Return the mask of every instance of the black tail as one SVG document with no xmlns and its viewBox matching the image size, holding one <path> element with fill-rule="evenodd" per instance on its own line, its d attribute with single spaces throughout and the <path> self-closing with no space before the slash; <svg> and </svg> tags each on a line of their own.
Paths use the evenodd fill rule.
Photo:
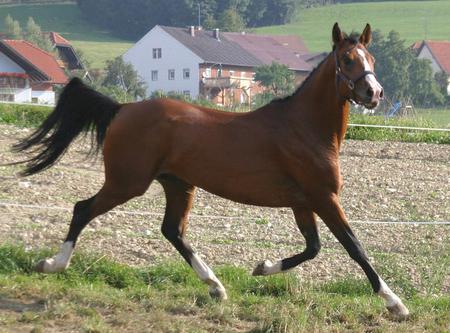
<svg viewBox="0 0 450 333">
<path fill-rule="evenodd" d="M 121 106 L 120 104 L 88 87 L 79 78 L 73 78 L 66 86 L 60 95 L 59 100 L 54 110 L 37 130 L 28 137 L 13 146 L 13 151 L 18 152 L 29 150 L 32 148 L 36 148 L 37 155 L 23 162 L 27 163 L 26 168 L 21 174 L 26 176 L 37 173 L 50 167 L 64 154 L 71 143 L 83 130 L 91 131 L 93 145 L 92 149 L 96 151 L 101 147 L 106 134 L 107 127 Z"/>
</svg>

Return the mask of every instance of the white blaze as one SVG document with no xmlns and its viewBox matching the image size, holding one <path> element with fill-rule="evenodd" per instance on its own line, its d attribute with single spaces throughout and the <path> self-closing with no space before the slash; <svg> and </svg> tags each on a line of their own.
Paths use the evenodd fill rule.
<svg viewBox="0 0 450 333">
<path fill-rule="evenodd" d="M 369 74 L 364 77 L 366 81 L 373 90 L 374 92 L 372 99 L 372 102 L 376 102 L 379 99 L 382 89 L 381 85 L 379 83 L 376 78 L 373 74 Z M 357 52 L 363 62 L 365 72 L 366 71 L 373 71 L 365 55 L 365 53 L 362 49 L 358 48 L 357 47 Z"/>
</svg>

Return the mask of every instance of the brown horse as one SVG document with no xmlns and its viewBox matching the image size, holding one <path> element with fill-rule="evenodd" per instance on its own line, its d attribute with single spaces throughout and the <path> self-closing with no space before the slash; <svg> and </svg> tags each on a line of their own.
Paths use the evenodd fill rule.
<svg viewBox="0 0 450 333">
<path fill-rule="evenodd" d="M 408 316 L 408 310 L 375 271 L 349 225 L 339 201 L 339 194 L 342 184 L 339 166 L 339 152 L 346 130 L 349 113 L 349 100 L 371 108 L 376 107 L 384 93 L 373 72 L 375 61 L 366 48 L 372 38 L 369 24 L 360 36 L 346 36 L 335 23 L 332 33 L 333 50 L 294 94 L 248 113 L 235 113 L 223 112 L 169 99 L 160 99 L 121 105 L 87 87 L 78 79 L 73 79 L 65 88 L 54 111 L 35 133 L 15 146 L 17 152 L 37 147 L 38 155 L 29 160 L 24 175 L 33 174 L 52 166 L 66 150 L 75 137 L 88 127 L 96 138 L 96 148 L 103 147 L 105 170 L 105 184 L 93 198 L 76 203 L 68 235 L 58 254 L 39 263 L 36 270 L 46 273 L 59 272 L 67 268 L 79 234 L 90 220 L 135 197 L 145 193 L 152 181 L 157 179 L 164 187 L 167 203 L 161 231 L 204 282 L 208 284 L 212 295 L 223 299 L 227 298 L 225 289 L 213 272 L 191 248 L 185 237 L 189 214 L 196 187 L 241 203 L 273 207 L 291 207 L 298 227 L 306 240 L 306 249 L 300 253 L 273 263 L 265 260 L 254 269 L 253 275 L 267 275 L 286 271 L 316 256 L 320 249 L 316 215 L 320 217 L 366 274 L 374 291 L 384 299 L 389 310 L 399 316 Z"/>
</svg>

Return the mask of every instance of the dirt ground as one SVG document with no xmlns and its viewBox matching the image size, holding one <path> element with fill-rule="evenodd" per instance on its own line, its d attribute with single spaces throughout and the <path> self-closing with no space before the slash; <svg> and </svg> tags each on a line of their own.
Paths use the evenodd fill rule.
<svg viewBox="0 0 450 333">
<path fill-rule="evenodd" d="M 427 270 L 427 262 L 435 257 L 449 254 L 450 225 L 430 225 L 411 222 L 438 221 L 450 221 L 450 146 L 442 145 L 389 142 L 347 141 L 344 145 L 341 156 L 341 166 L 345 184 L 341 202 L 357 235 L 378 268 L 383 266 L 383 258 L 387 258 L 408 275 L 419 290 L 427 290 L 423 272 Z M 20 243 L 29 248 L 57 248 L 67 231 L 73 205 L 77 201 L 94 195 L 101 186 L 103 179 L 101 158 L 96 161 L 86 160 L 87 143 L 77 142 L 56 166 L 40 174 L 26 178 L 17 178 L 18 166 L 0 167 L 0 243 Z M 250 273 L 258 261 L 265 259 L 275 260 L 303 251 L 305 241 L 296 228 L 290 209 L 274 209 L 241 205 L 198 190 L 191 216 L 188 237 L 194 248 L 210 265 L 231 264 L 247 267 Z M 161 235 L 160 228 L 165 201 L 161 186 L 155 182 L 146 194 L 91 222 L 83 233 L 78 247 L 132 265 L 148 265 L 167 260 L 181 260 L 180 256 Z M 304 279 L 324 280 L 351 275 L 362 276 L 360 270 L 326 228 L 324 224 L 320 223 L 323 250 L 316 259 L 294 270 Z M 18 160 L 25 157 L 12 154 L 9 150 L 12 143 L 30 131 L 0 124 L 0 164 Z M 450 277 L 443 282 L 440 292 L 449 293 Z M 386 224 L 379 221 L 410 222 L 406 224 Z M 366 224 L 360 221 L 379 222 Z"/>
</svg>

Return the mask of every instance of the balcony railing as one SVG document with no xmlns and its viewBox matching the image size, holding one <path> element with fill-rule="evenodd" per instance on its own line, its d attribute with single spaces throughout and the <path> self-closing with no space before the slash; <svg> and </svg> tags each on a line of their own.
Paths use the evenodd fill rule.
<svg viewBox="0 0 450 333">
<path fill-rule="evenodd" d="M 209 78 L 207 77 L 202 79 L 202 81 L 204 85 L 204 87 L 209 88 L 229 88 L 233 86 L 233 83 L 231 77 L 219 77 Z"/>
</svg>

